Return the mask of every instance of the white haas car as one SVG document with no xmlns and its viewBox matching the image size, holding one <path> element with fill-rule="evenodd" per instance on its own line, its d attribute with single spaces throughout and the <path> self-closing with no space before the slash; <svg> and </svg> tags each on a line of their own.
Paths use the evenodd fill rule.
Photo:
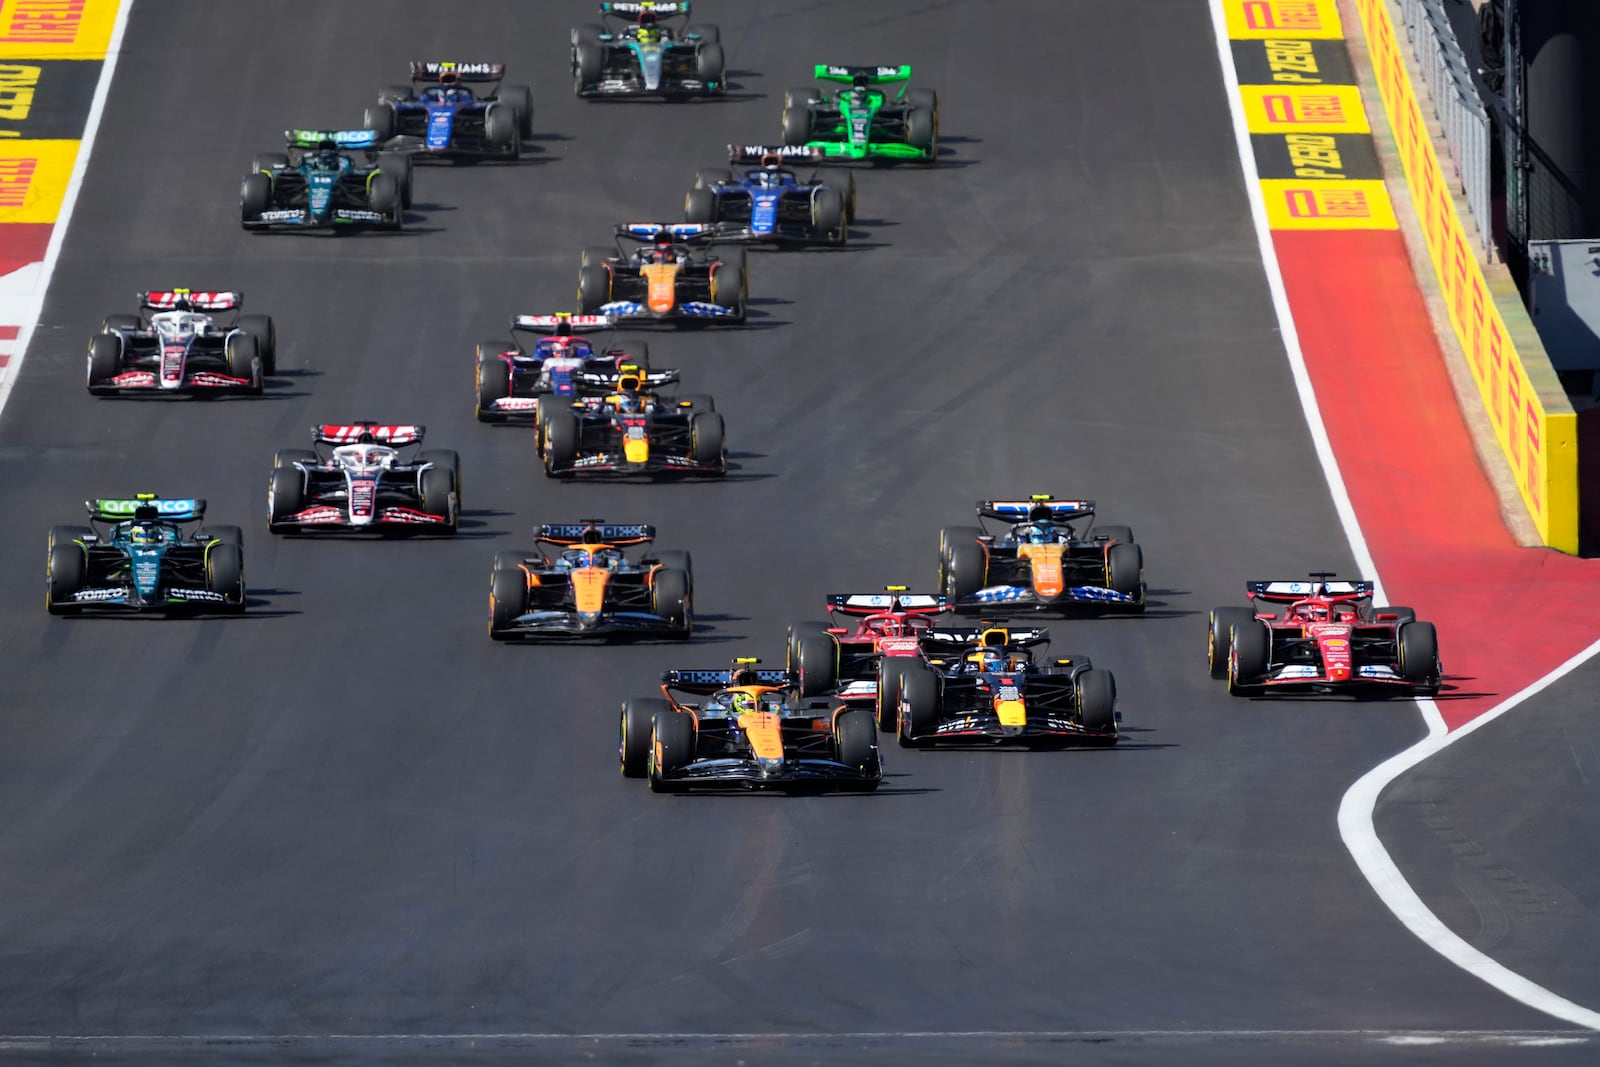
<svg viewBox="0 0 1600 1067">
<path fill-rule="evenodd" d="M 401 449 L 421 445 L 425 427 L 358 422 L 313 426 L 313 450 L 279 450 L 275 456 L 268 496 L 268 532 L 281 534 L 313 530 L 429 532 L 455 534 L 459 517 L 459 456 L 450 450 L 419 451 L 406 458 Z"/>
<path fill-rule="evenodd" d="M 242 294 L 235 291 L 205 291 L 174 289 L 138 293 L 139 313 L 107 315 L 100 331 L 90 341 L 87 360 L 87 389 L 93 395 L 113 395 L 149 392 L 160 394 L 262 394 L 264 376 L 275 373 L 276 330 L 269 315 L 241 316 Z"/>
</svg>

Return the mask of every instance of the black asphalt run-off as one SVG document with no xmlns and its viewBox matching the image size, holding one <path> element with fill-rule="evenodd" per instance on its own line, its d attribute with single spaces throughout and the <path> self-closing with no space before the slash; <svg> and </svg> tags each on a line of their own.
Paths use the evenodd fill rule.
<svg viewBox="0 0 1600 1067">
<path fill-rule="evenodd" d="M 1442 961 L 1384 911 L 1340 843 L 1334 811 L 1349 782 L 1423 733 L 1412 704 L 1231 700 L 1203 669 L 1204 611 L 1241 600 L 1244 579 L 1353 568 L 1294 391 L 1257 253 L 1205 4 L 1175 0 L 1086 3 L 706 3 L 730 56 L 729 99 L 678 106 L 578 102 L 570 93 L 567 36 L 588 3 L 139 2 L 39 330 L 0 427 L 8 519 L 0 535 L 0 1034 L 89 1038 L 12 1046 L 18 1056 L 209 1062 L 305 1056 L 398 1062 L 470 1047 L 514 1061 L 792 1061 L 1055 1062 L 1080 1054 L 1134 1062 L 1361 1062 L 1405 1046 L 1339 1034 L 1559 1028 Z M 976 498 L 1039 491 L 1090 497 L 1144 544 L 1152 605 L 1146 617 L 1052 621 L 1056 647 L 1116 671 L 1126 734 L 1115 751 L 891 751 L 878 795 L 656 797 L 615 770 L 616 707 L 671 665 L 716 666 L 741 653 L 781 662 L 785 624 L 819 616 L 824 593 L 933 584 L 938 527 L 968 521 Z M 719 165 L 724 144 L 777 138 L 783 89 L 807 84 L 812 63 L 907 62 L 942 101 L 940 166 L 863 171 L 849 250 L 752 256 L 749 328 L 655 333 L 651 350 L 726 413 L 734 471 L 717 485 L 555 485 L 538 472 L 530 431 L 472 420 L 472 342 L 502 335 L 509 314 L 570 308 L 579 253 L 624 220 L 676 219 L 696 167 Z M 253 236 L 238 229 L 237 186 L 252 153 L 277 149 L 285 127 L 356 125 L 375 92 L 427 57 L 501 60 L 534 90 L 536 138 L 523 164 L 419 169 L 406 231 L 394 236 Z M 484 633 L 491 555 L 528 544 L 531 524 L 593 516 L 657 524 L 661 546 L 694 551 L 699 632 L 691 645 L 502 647 Z M 208 497 L 213 521 L 244 524 L 251 609 L 238 621 L 52 620 L 41 605 L 45 528 L 79 520 L 84 497 L 144 490 Z M 461 451 L 466 518 L 456 541 L 280 539 L 265 534 L 265 489 L 273 449 L 303 446 L 314 421 L 422 421 L 431 446 Z M 280 325 L 279 375 L 255 402 L 95 401 L 82 388 L 86 337 L 142 287 L 236 287 Z M 926 1038 L 580 1041 L 425 1039 L 436 1034 L 905 1034 Z M 1505 1050 L 1464 1040 L 1434 1048 L 1452 1063 L 1489 1062 Z M 1113 1034 L 1102 1039 L 958 1039 L 950 1031 Z M 273 1045 L 204 1042 L 222 1035 L 308 1035 Z"/>
</svg>

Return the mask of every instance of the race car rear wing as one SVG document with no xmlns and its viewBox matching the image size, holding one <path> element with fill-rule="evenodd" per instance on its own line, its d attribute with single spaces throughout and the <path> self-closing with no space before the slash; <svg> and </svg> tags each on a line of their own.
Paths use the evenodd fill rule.
<svg viewBox="0 0 1600 1067">
<path fill-rule="evenodd" d="M 705 695 L 733 685 L 735 669 L 670 669 L 662 673 L 662 686 L 684 692 Z M 792 685 L 798 681 L 798 675 L 787 670 L 772 668 L 752 668 L 739 672 L 754 674 L 756 684 L 770 686 Z"/>
<path fill-rule="evenodd" d="M 674 242 L 683 243 L 716 237 L 714 225 L 699 223 L 668 223 L 635 222 L 619 224 L 614 229 L 618 238 L 640 241 L 654 241 L 664 236 Z"/>
<path fill-rule="evenodd" d="M 135 498 L 102 498 L 84 501 L 91 519 L 104 522 L 143 521 L 165 520 L 171 522 L 195 521 L 203 517 L 206 510 L 206 500 L 202 498 L 164 499 L 151 494 L 137 494 Z"/>
<path fill-rule="evenodd" d="M 656 535 L 656 527 L 646 524 L 609 524 L 597 520 L 574 524 L 542 524 L 534 528 L 534 535 L 537 541 L 560 545 L 580 544 L 586 533 L 595 532 L 603 542 L 614 546 L 647 543 L 653 541 Z"/>
<path fill-rule="evenodd" d="M 504 80 L 505 68 L 503 63 L 447 61 L 414 61 L 410 64 L 412 82 L 436 82 L 451 80 L 462 83 L 489 83 Z"/>
<path fill-rule="evenodd" d="M 601 16 L 613 16 L 631 23 L 638 22 L 641 15 L 648 13 L 654 14 L 657 18 L 672 17 L 687 17 L 691 12 L 691 3 L 687 0 L 678 0 L 678 2 L 644 2 L 603 2 L 598 6 Z"/>
<path fill-rule="evenodd" d="M 1049 630 L 1045 628 L 1016 629 L 998 626 L 989 626 L 980 628 L 932 628 L 919 635 L 924 647 L 931 649 L 956 650 L 969 647 L 1024 648 L 1048 643 L 1051 639 Z"/>
<path fill-rule="evenodd" d="M 912 78 L 912 69 L 911 65 L 887 66 L 848 66 L 817 64 L 814 68 L 814 77 L 818 80 L 853 84 L 862 79 L 868 84 L 889 84 L 908 81 Z"/>
<path fill-rule="evenodd" d="M 545 331 L 554 336 L 570 336 L 577 330 L 600 330 L 612 328 L 617 320 L 607 315 L 576 315 L 569 313 L 555 313 L 542 315 L 520 314 L 512 317 L 512 330 Z"/>
<path fill-rule="evenodd" d="M 615 370 L 601 371 L 583 371 L 577 376 L 584 384 L 596 387 L 610 387 L 617 386 L 624 375 L 639 376 L 641 371 L 638 367 L 625 364 Z M 646 393 L 667 385 L 681 382 L 681 372 L 677 369 L 670 369 L 644 370 L 641 382 L 641 389 Z M 660 397 L 664 401 L 670 401 L 671 397 Z"/>
<path fill-rule="evenodd" d="M 196 291 L 184 288 L 171 290 L 140 292 L 137 297 L 140 306 L 145 309 L 162 311 L 169 310 L 217 311 L 235 310 L 242 305 L 243 293 L 236 291 Z"/>
<path fill-rule="evenodd" d="M 822 149 L 814 147 L 785 145 L 778 146 L 729 144 L 727 147 L 729 162 L 735 164 L 764 163 L 768 157 L 775 156 L 784 162 L 821 163 L 826 157 Z"/>
<path fill-rule="evenodd" d="M 413 424 L 386 425 L 368 421 L 346 424 L 321 424 L 312 427 L 312 435 L 314 443 L 341 445 L 359 442 L 364 435 L 370 435 L 374 442 L 393 447 L 420 442 L 424 438 L 425 426 Z"/>
<path fill-rule="evenodd" d="M 1248 593 L 1252 598 L 1277 603 L 1290 603 L 1311 597 L 1362 596 L 1373 596 L 1375 591 L 1375 583 L 1371 581 L 1335 579 L 1332 574 L 1316 574 L 1305 580 L 1251 580 L 1246 583 Z"/>
<path fill-rule="evenodd" d="M 1053 521 L 1063 522 L 1092 516 L 1095 512 L 1095 500 L 1056 500 L 1045 494 L 1036 494 L 1032 499 L 1023 501 L 1015 500 L 986 500 L 977 502 L 976 509 L 979 516 L 1013 523 L 1026 522 L 1037 512 L 1049 511 L 1049 518 Z"/>
<path fill-rule="evenodd" d="M 939 594 L 915 594 L 902 592 L 888 591 L 881 593 L 859 594 L 830 594 L 827 598 L 827 610 L 831 613 L 850 615 L 868 615 L 886 612 L 904 612 L 908 614 L 932 615 L 951 611 L 948 598 Z"/>
<path fill-rule="evenodd" d="M 376 150 L 379 146 L 377 132 L 372 130 L 319 130 L 294 129 L 285 131 L 286 145 L 292 149 L 313 150 L 329 146 L 340 149 L 365 149 Z"/>
</svg>

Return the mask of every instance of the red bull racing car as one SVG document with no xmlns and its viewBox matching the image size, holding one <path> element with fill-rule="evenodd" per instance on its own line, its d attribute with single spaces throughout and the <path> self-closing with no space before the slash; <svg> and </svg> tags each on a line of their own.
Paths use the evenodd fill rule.
<svg viewBox="0 0 1600 1067">
<path fill-rule="evenodd" d="M 1442 681 L 1436 629 L 1432 623 L 1419 621 L 1411 607 L 1373 606 L 1374 582 L 1341 579 L 1329 572 L 1313 572 L 1307 580 L 1253 580 L 1246 583 L 1254 607 L 1215 607 L 1209 617 L 1208 658 L 1212 678 L 1226 679 L 1229 692 L 1240 697 L 1282 691 L 1341 693 L 1371 696 L 1437 694 Z"/>
</svg>

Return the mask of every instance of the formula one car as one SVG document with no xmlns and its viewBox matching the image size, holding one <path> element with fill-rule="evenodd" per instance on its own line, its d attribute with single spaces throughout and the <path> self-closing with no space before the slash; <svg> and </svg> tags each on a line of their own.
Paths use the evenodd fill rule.
<svg viewBox="0 0 1600 1067">
<path fill-rule="evenodd" d="M 718 241 L 844 245 L 848 236 L 848 225 L 855 217 L 855 184 L 853 174 L 842 169 L 815 172 L 803 181 L 781 164 L 786 161 L 821 162 L 821 150 L 807 147 L 728 146 L 731 164 L 759 163 L 738 176 L 723 168 L 703 169 L 697 174 L 694 186 L 685 197 L 685 220 L 712 225 Z"/>
<path fill-rule="evenodd" d="M 614 393 L 624 368 L 632 368 L 648 391 L 680 380 L 676 369 L 651 369 L 648 365 L 649 348 L 642 340 L 621 348 L 608 339 L 597 343 L 575 333 L 575 329 L 610 329 L 615 323 L 609 316 L 574 316 L 565 312 L 547 315 L 519 315 L 512 318 L 510 343 L 499 340 L 480 341 L 476 348 L 476 418 L 482 422 L 501 422 L 518 417 L 535 417 L 544 405 L 552 403 L 565 407 L 576 397 Z M 520 341 L 522 334 L 536 339 L 529 348 Z"/>
<path fill-rule="evenodd" d="M 1342 580 L 1330 572 L 1313 572 L 1307 580 L 1250 581 L 1245 584 L 1254 604 L 1253 608 L 1217 607 L 1209 614 L 1208 661 L 1212 678 L 1226 678 L 1229 692 L 1240 697 L 1280 691 L 1347 692 L 1359 696 L 1437 694 L 1442 681 L 1436 630 L 1433 623 L 1418 621 L 1411 607 L 1373 607 L 1374 582 Z"/>
<path fill-rule="evenodd" d="M 1043 629 L 1013 630 L 992 624 L 976 630 L 930 629 L 920 637 L 928 662 L 909 661 L 893 680 L 896 690 L 892 702 L 898 711 L 894 728 L 901 747 L 922 747 L 946 741 L 970 741 L 1037 746 L 1072 744 L 1110 746 L 1118 740 L 1115 679 L 1109 671 L 1094 668 L 1088 657 L 1063 657 L 1037 662 L 1030 649 L 1049 642 L 1049 632 Z"/>
<path fill-rule="evenodd" d="M 938 156 L 939 104 L 934 90 L 901 88 L 892 98 L 876 86 L 909 82 L 913 70 L 909 65 L 856 67 L 816 64 L 813 75 L 820 81 L 845 83 L 850 88 L 837 90 L 829 100 L 814 86 L 787 90 L 782 121 L 783 140 L 787 145 L 816 147 L 832 159 L 897 161 L 916 160 L 935 163 Z"/>
<path fill-rule="evenodd" d="M 91 526 L 54 526 L 49 533 L 46 608 L 50 615 L 78 614 L 88 609 L 139 612 L 199 612 L 242 613 L 246 606 L 242 538 L 239 526 L 198 527 L 206 512 L 204 499 L 164 499 L 151 494 L 137 494 L 134 498 L 86 500 Z"/>
<path fill-rule="evenodd" d="M 504 64 L 483 62 L 419 61 L 411 63 L 411 86 L 389 86 L 379 91 L 377 104 L 364 110 L 364 126 L 374 132 L 378 143 L 388 149 L 413 153 L 413 159 L 476 161 L 482 159 L 519 159 L 523 139 L 533 137 L 531 91 L 527 86 L 502 87 Z M 489 89 L 475 93 L 471 85 L 490 85 Z"/>
<path fill-rule="evenodd" d="M 543 637 L 650 636 L 685 639 L 693 635 L 691 558 L 687 552 L 648 551 L 630 559 L 624 549 L 651 543 L 656 535 L 654 526 L 607 524 L 600 520 L 586 520 L 577 524 L 541 525 L 534 530 L 537 543 L 559 548 L 554 554 L 538 548 L 528 552 L 497 552 L 491 577 L 489 636 L 496 640 Z"/>
<path fill-rule="evenodd" d="M 616 392 L 605 396 L 581 398 L 565 409 L 546 404 L 540 409 L 538 445 L 547 477 L 570 477 L 578 474 L 723 476 L 727 471 L 724 421 L 710 397 L 666 397 L 644 391 L 640 375 L 624 371 L 619 375 Z"/>
<path fill-rule="evenodd" d="M 752 789 L 830 788 L 864 792 L 875 790 L 884 776 L 871 712 L 800 697 L 797 679 L 788 671 L 759 669 L 759 659 L 738 657 L 730 670 L 670 669 L 662 675 L 663 698 L 630 699 L 622 704 L 619 728 L 619 750 L 622 773 L 627 777 L 648 777 L 653 792 L 673 792 L 697 786 L 737 786 Z M 674 692 L 705 697 L 698 704 L 679 701 Z"/>
<path fill-rule="evenodd" d="M 680 29 L 664 25 L 660 20 L 689 17 L 690 2 L 600 3 L 599 10 L 605 24 L 586 24 L 571 31 L 571 65 L 575 94 L 580 97 L 622 96 L 680 98 L 691 96 L 718 96 L 726 93 L 724 57 L 717 25 L 697 24 Z"/>
<path fill-rule="evenodd" d="M 1040 609 L 1085 605 L 1142 612 L 1145 606 L 1142 551 L 1127 526 L 1093 525 L 1094 500 L 1056 500 L 1047 494 L 1035 494 L 1029 501 L 978 501 L 979 527 L 947 527 L 941 531 L 939 574 L 941 589 L 956 607 L 991 607 L 996 604 L 1030 605 Z M 980 525 L 986 517 L 1010 523 L 1009 532 L 996 536 Z M 1089 527 L 1076 531 L 1071 523 L 1089 519 Z"/>
<path fill-rule="evenodd" d="M 788 630 L 788 668 L 796 674 L 804 697 L 830 692 L 840 701 L 872 705 L 881 729 L 892 732 L 897 714 L 897 677 L 903 667 L 924 661 L 919 637 L 931 628 L 937 616 L 951 612 L 946 596 L 907 593 L 904 586 L 890 586 L 881 594 L 832 594 L 827 597 L 827 610 L 836 620 L 833 625 L 816 622 L 793 623 Z M 839 625 L 846 620 L 855 622 L 853 626 Z"/>
<path fill-rule="evenodd" d="M 422 451 L 402 460 L 400 449 L 421 444 L 425 430 L 421 425 L 385 425 L 364 421 L 346 424 L 325 424 L 312 427 L 313 450 L 283 449 L 276 453 L 269 483 L 268 530 L 273 533 L 305 532 L 315 529 L 455 533 L 458 527 L 460 483 L 459 456 L 451 450 Z"/>
<path fill-rule="evenodd" d="M 404 208 L 411 203 L 411 164 L 408 156 L 394 152 L 379 152 L 377 134 L 370 130 L 338 131 L 286 130 L 287 154 L 274 153 L 257 155 L 241 187 L 241 222 L 246 230 L 262 231 L 280 228 L 384 229 L 395 230 L 402 227 Z M 362 150 L 365 159 L 359 162 L 348 152 Z"/>
<path fill-rule="evenodd" d="M 717 240 L 712 227 L 700 224 L 633 223 L 616 226 L 617 249 L 594 247 L 583 251 L 578 278 L 578 309 L 583 314 L 599 313 L 634 322 L 688 321 L 741 323 L 745 320 L 748 287 L 745 251 L 737 247 L 721 255 L 697 251 L 691 246 Z M 622 249 L 623 240 L 640 243 L 632 252 Z"/>
<path fill-rule="evenodd" d="M 138 293 L 139 313 L 107 315 L 100 333 L 90 339 L 87 362 L 87 387 L 92 396 L 149 391 L 170 394 L 214 395 L 240 393 L 259 396 L 263 389 L 262 376 L 275 373 L 275 327 L 269 315 L 240 316 L 241 292 L 177 289 Z"/>
</svg>

